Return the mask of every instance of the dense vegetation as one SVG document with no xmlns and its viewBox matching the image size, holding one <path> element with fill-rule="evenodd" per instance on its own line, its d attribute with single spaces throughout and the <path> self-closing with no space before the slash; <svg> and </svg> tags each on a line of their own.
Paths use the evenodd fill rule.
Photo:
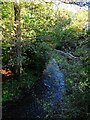
<svg viewBox="0 0 90 120">
<path fill-rule="evenodd" d="M 55 58 L 58 63 L 60 64 L 61 68 L 65 75 L 66 89 L 65 100 L 64 109 L 62 117 L 65 119 L 68 119 L 77 118 L 81 116 L 81 118 L 89 118 L 90 114 L 89 108 L 90 104 L 89 102 L 90 94 L 89 88 L 90 90 L 89 73 L 90 70 L 89 65 L 89 46 L 90 30 L 86 30 L 84 26 L 88 19 L 88 11 L 86 10 L 79 9 L 76 15 L 75 13 L 64 8 L 59 8 L 56 12 L 54 9 L 54 3 L 50 2 L 52 3 L 46 2 L 47 3 L 39 2 L 22 2 L 18 5 L 16 6 L 20 6 L 16 8 L 20 10 L 20 17 L 18 13 L 19 20 L 16 16 L 16 19 L 20 22 L 19 26 L 20 30 L 20 33 L 18 37 L 15 35 L 18 34 L 17 25 L 15 22 L 15 4 L 11 2 L 2 2 L 2 41 L 0 44 L 2 47 L 2 68 L 0 71 L 2 75 L 3 92 L 2 97 L 3 102 L 13 100 L 18 97 L 19 97 L 23 90 L 30 89 L 40 77 L 47 64 L 51 58 Z M 19 79 L 17 77 L 18 75 L 16 70 L 17 68 L 16 64 L 17 66 L 18 53 L 17 49 L 19 49 L 19 64 L 21 74 Z M 61 53 L 58 51 L 62 51 L 68 55 L 63 54 L 59 54 Z M 70 55 L 72 55 L 75 57 L 70 57 Z"/>
</svg>

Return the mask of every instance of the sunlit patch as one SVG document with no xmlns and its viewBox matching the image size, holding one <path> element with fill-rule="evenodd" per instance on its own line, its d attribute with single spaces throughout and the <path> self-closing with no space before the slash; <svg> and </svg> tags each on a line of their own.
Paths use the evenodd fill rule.
<svg viewBox="0 0 90 120">
<path fill-rule="evenodd" d="M 1 74 L 5 76 L 9 76 L 13 75 L 12 71 L 9 71 L 11 70 L 4 68 L 6 69 L 2 69 L 0 70 L 0 74 Z"/>
</svg>

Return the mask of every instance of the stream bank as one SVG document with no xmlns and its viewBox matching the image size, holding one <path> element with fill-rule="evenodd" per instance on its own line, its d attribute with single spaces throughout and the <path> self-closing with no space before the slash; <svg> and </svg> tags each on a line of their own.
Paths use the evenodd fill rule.
<svg viewBox="0 0 90 120">
<path fill-rule="evenodd" d="M 55 108 L 60 101 L 62 101 L 63 97 L 63 94 L 65 90 L 64 75 L 61 70 L 60 70 L 58 65 L 56 61 L 54 60 L 56 59 L 52 59 L 47 66 L 43 73 L 42 78 L 42 79 L 37 82 L 37 83 L 30 92 L 29 94 L 22 99 L 21 100 L 20 102 L 13 105 L 12 106 L 11 108 L 5 111 L 4 109 L 3 114 L 3 119 L 26 119 L 28 120 L 36 118 L 44 119 L 54 108 L 55 110 Z"/>
</svg>

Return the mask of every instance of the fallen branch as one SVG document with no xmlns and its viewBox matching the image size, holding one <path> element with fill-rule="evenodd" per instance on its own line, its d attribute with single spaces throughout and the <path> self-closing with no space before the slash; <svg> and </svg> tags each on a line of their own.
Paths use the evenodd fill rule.
<svg viewBox="0 0 90 120">
<path fill-rule="evenodd" d="M 67 53 L 63 51 L 55 49 L 54 50 L 58 53 L 71 59 L 78 60 L 80 60 L 80 57 L 77 57 L 73 55 L 72 54 L 67 52 Z"/>
</svg>

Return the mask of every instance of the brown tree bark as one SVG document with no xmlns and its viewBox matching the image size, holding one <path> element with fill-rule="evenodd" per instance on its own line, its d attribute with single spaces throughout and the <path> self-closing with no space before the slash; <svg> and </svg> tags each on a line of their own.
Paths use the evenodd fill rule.
<svg viewBox="0 0 90 120">
<path fill-rule="evenodd" d="M 20 9 L 19 0 L 14 0 L 14 4 L 13 2 L 14 6 L 14 31 L 15 33 L 14 38 L 15 52 L 15 56 L 14 54 L 15 58 L 15 75 L 17 80 L 21 79 L 20 78 L 21 70 L 21 35 L 20 22 Z"/>
</svg>

